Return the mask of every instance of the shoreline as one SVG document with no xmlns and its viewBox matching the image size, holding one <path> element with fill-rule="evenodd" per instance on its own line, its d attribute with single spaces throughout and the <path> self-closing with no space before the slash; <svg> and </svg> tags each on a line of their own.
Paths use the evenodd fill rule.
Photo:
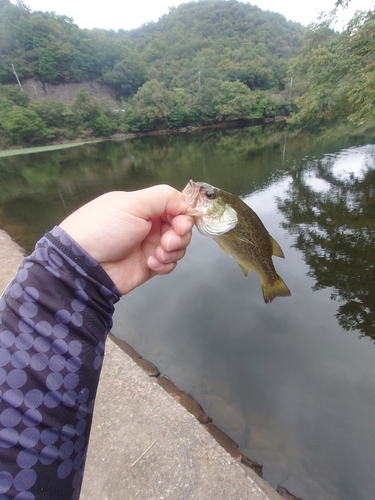
<svg viewBox="0 0 375 500">
<path fill-rule="evenodd" d="M 78 137 L 72 140 L 65 139 L 57 141 L 48 142 L 48 144 L 31 146 L 32 145 L 14 145 L 6 149 L 0 150 L 0 158 L 9 156 L 13 156 L 21 154 L 30 154 L 39 152 L 48 151 L 79 146 L 81 145 L 109 141 L 120 142 L 126 140 L 162 135 L 177 135 L 205 130 L 214 130 L 249 127 L 274 123 L 287 122 L 288 117 L 281 116 L 277 116 L 272 118 L 264 118 L 244 120 L 227 121 L 210 124 L 196 125 L 155 130 L 140 132 L 116 133 L 109 136 L 103 136 L 97 137 L 89 136 L 84 138 Z"/>
</svg>

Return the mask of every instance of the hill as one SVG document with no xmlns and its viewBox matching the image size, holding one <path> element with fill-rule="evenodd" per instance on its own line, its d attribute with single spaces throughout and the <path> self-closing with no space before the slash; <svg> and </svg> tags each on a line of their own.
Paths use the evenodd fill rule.
<svg viewBox="0 0 375 500">
<path fill-rule="evenodd" d="M 113 85 L 122 96 L 132 95 L 147 80 L 154 78 L 162 81 L 168 86 L 188 87 L 201 71 L 201 78 L 212 77 L 222 80 L 240 80 L 251 88 L 263 89 L 283 86 L 285 74 L 285 61 L 295 54 L 300 44 L 303 29 L 301 25 L 286 20 L 282 15 L 263 11 L 257 7 L 234 0 L 203 0 L 187 3 L 172 9 L 157 22 L 149 23 L 136 30 L 129 31 L 81 30 L 71 19 L 51 13 L 31 12 L 21 1 L 16 6 L 8 0 L 0 0 L 0 84 L 14 83 L 13 63 L 21 79 L 32 78 L 51 84 L 96 80 Z"/>
<path fill-rule="evenodd" d="M 114 97 L 123 99 L 124 116 L 109 116 L 108 106 L 98 105 L 94 116 L 108 123 L 104 128 L 108 133 L 127 130 L 148 130 L 158 127 L 182 126 L 225 120 L 262 118 L 288 113 L 288 105 L 282 97 L 286 79 L 287 61 L 298 52 L 304 30 L 300 24 L 288 21 L 282 15 L 263 11 L 257 7 L 234 0 L 201 0 L 184 4 L 172 9 L 157 22 L 153 22 L 131 31 L 81 30 L 71 19 L 51 13 L 30 11 L 21 0 L 15 5 L 8 0 L 0 0 L 0 86 L 0 100 L 6 97 L 9 111 L 9 93 L 4 86 L 16 83 L 15 71 L 21 83 L 29 78 L 53 85 L 94 81 L 109 85 Z M 10 124 L 0 120 L 0 127 L 6 135 Z M 102 127 L 90 127 L 93 134 L 104 133 Z M 79 124 L 85 129 L 91 126 L 86 118 Z M 67 128 L 66 124 L 59 127 L 60 131 Z M 14 99 L 12 105 L 21 106 Z M 38 106 L 34 105 L 34 110 L 38 115 Z"/>
<path fill-rule="evenodd" d="M 263 11 L 257 7 L 234 0 L 201 0 L 197 2 L 191 2 L 173 8 L 156 23 L 150 23 L 128 34 L 141 58 L 147 63 L 148 77 L 160 79 L 168 86 L 176 86 L 198 88 L 198 72 L 200 72 L 202 84 L 204 78 L 213 78 L 223 81 L 239 80 L 252 89 L 284 88 L 286 61 L 296 53 L 299 47 L 304 29 L 301 25 L 288 21 L 280 14 Z"/>
</svg>

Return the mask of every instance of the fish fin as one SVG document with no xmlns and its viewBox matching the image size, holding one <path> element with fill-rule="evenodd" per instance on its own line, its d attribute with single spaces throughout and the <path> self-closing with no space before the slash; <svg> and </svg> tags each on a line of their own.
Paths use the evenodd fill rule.
<svg viewBox="0 0 375 500">
<path fill-rule="evenodd" d="M 232 256 L 232 255 L 227 249 L 220 241 L 219 239 L 215 238 L 214 239 L 216 242 L 220 247 L 227 255 Z"/>
<path fill-rule="evenodd" d="M 248 239 L 247 238 L 239 237 L 237 235 L 236 239 L 240 241 L 242 241 L 246 243 L 248 243 L 252 245 L 254 245 L 254 243 Z"/>
<path fill-rule="evenodd" d="M 271 241 L 272 247 L 272 251 L 273 251 L 272 255 L 282 258 L 285 258 L 284 254 L 280 246 L 274 238 L 270 235 L 269 236 Z"/>
<path fill-rule="evenodd" d="M 239 266 L 241 269 L 246 278 L 248 277 L 249 273 L 251 270 L 251 268 L 246 267 L 240 264 L 239 265 Z"/>
<path fill-rule="evenodd" d="M 245 276 L 245 278 L 247 278 L 251 269 L 251 268 L 245 266 L 239 263 L 236 258 L 221 242 L 221 241 L 215 238 L 215 240 L 223 251 L 228 255 L 235 258 L 235 259 L 242 271 Z"/>
<path fill-rule="evenodd" d="M 272 284 L 262 283 L 262 289 L 264 300 L 267 303 L 272 302 L 275 297 L 289 296 L 292 294 L 280 276 L 277 276 L 276 281 Z"/>
</svg>

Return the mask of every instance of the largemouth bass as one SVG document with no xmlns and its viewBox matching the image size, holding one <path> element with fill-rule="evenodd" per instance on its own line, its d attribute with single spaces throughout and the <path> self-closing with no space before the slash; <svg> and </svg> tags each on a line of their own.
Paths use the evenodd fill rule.
<svg viewBox="0 0 375 500">
<path fill-rule="evenodd" d="M 246 278 L 252 269 L 260 276 L 264 300 L 267 303 L 272 302 L 276 296 L 290 296 L 291 292 L 275 270 L 272 259 L 272 255 L 284 258 L 284 254 L 279 245 L 268 232 L 258 216 L 249 206 L 236 196 L 203 182 L 190 181 L 183 191 L 186 201 L 190 206 L 186 213 L 195 217 L 196 226 L 200 233 L 214 239 L 225 252 L 235 258 Z"/>
</svg>

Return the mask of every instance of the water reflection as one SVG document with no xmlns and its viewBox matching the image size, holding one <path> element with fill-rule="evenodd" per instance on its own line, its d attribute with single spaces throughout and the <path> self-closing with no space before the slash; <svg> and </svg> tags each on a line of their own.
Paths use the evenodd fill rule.
<svg viewBox="0 0 375 500">
<path fill-rule="evenodd" d="M 296 235 L 295 247 L 303 252 L 304 258 L 310 269 L 308 275 L 316 280 L 313 290 L 331 288 L 331 298 L 341 303 L 335 316 L 343 329 L 356 331 L 375 340 L 375 185 L 375 149 L 373 145 L 361 148 L 353 149 L 293 168 L 290 173 L 292 180 L 284 200 L 279 199 L 278 207 L 285 216 L 286 220 L 283 225 L 291 234 Z"/>
<path fill-rule="evenodd" d="M 181 190 L 189 179 L 208 182 L 242 197 L 259 215 L 267 228 L 284 250 L 287 259 L 277 259 L 277 269 L 292 291 L 292 297 L 264 305 L 258 277 L 253 272 L 246 281 L 236 262 L 223 253 L 215 242 L 196 233 L 184 259 L 170 276 L 154 279 L 125 297 L 116 310 L 114 331 L 200 402 L 217 424 L 239 443 L 244 454 L 264 464 L 264 477 L 274 486 L 280 484 L 306 500 L 371 500 L 374 491 L 375 435 L 375 392 L 373 339 L 374 317 L 374 187 L 373 148 L 364 144 L 375 143 L 375 131 L 350 131 L 337 127 L 319 135 L 283 129 L 277 126 L 191 134 L 175 137 L 157 137 L 120 143 L 108 142 L 46 153 L 0 158 L 0 226 L 29 251 L 43 233 L 80 205 L 106 191 L 117 189 L 131 190 L 166 182 Z M 359 343 L 357 333 L 367 337 Z"/>
<path fill-rule="evenodd" d="M 27 251 L 31 251 L 36 240 L 47 230 L 79 206 L 104 192 L 117 189 L 134 190 L 160 183 L 167 183 L 181 190 L 190 178 L 200 179 L 206 176 L 215 184 L 238 194 L 247 194 L 249 187 L 253 190 L 262 188 L 280 175 L 275 169 L 275 150 L 279 149 L 285 135 L 279 126 L 269 126 L 216 132 L 193 133 L 175 137 L 163 136 L 117 143 L 110 141 L 48 152 L 0 158 L 0 226 L 11 234 Z"/>
</svg>

